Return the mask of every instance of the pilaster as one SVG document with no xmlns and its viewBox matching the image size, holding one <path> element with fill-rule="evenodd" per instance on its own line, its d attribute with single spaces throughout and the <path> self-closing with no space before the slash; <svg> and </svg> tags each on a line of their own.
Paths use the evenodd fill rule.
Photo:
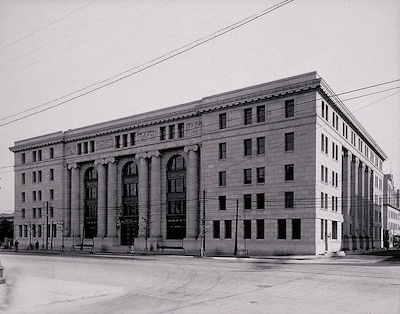
<svg viewBox="0 0 400 314">
<path fill-rule="evenodd" d="M 70 193 L 71 202 L 70 200 L 71 207 L 69 211 L 66 216 L 66 228 L 69 228 L 73 237 L 80 237 L 80 226 L 81 216 L 84 216 L 80 212 L 80 192 L 79 194 L 80 188 L 80 182 L 79 178 L 80 172 L 79 167 L 76 163 L 74 164 L 69 164 L 67 168 L 71 171 L 71 195 Z"/>
<path fill-rule="evenodd" d="M 162 234 L 161 225 L 162 218 L 161 201 L 161 154 L 158 150 L 153 152 L 148 152 L 147 157 L 151 159 L 151 173 L 150 178 L 151 182 L 150 197 L 150 212 L 149 217 L 151 222 L 149 226 L 150 230 L 150 238 L 161 238 Z"/>
<path fill-rule="evenodd" d="M 135 159 L 139 160 L 139 170 L 138 168 L 139 183 L 138 187 L 139 191 L 138 195 L 139 199 L 138 198 L 139 212 L 139 220 L 138 222 L 139 226 L 144 224 L 143 223 L 148 220 L 149 214 L 149 170 L 147 157 L 147 153 L 139 153 L 135 155 Z M 143 232 L 139 232 L 139 237 L 144 237 Z"/>
<path fill-rule="evenodd" d="M 102 238 L 106 236 L 107 232 L 107 172 L 105 160 L 101 159 L 102 160 L 96 160 L 94 163 L 97 169 L 98 175 L 98 213 L 97 222 L 98 220 L 97 236 Z"/>
</svg>

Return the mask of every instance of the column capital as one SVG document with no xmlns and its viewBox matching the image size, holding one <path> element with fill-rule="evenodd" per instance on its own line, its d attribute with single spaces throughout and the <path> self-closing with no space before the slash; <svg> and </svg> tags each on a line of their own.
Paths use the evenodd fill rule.
<svg viewBox="0 0 400 314">
<path fill-rule="evenodd" d="M 190 151 L 197 151 L 199 148 L 200 147 L 196 144 L 192 144 L 194 145 L 189 145 L 184 147 L 184 152 L 186 152 L 186 153 Z"/>
<path fill-rule="evenodd" d="M 360 162 L 360 160 L 357 156 L 353 155 L 352 161 L 356 163 L 357 164 L 361 163 Z"/>
<path fill-rule="evenodd" d="M 365 171 L 367 174 L 371 174 L 372 173 L 372 169 L 368 166 L 366 166 Z"/>
<path fill-rule="evenodd" d="M 105 160 L 103 157 L 102 159 L 96 160 L 95 159 L 94 164 L 95 166 L 100 165 L 104 165 L 105 164 Z"/>
<path fill-rule="evenodd" d="M 153 157 L 151 156 L 158 157 L 159 157 L 163 154 L 159 153 L 161 152 L 157 150 L 155 151 L 151 151 L 146 153 L 146 157 L 149 158 Z"/>
<path fill-rule="evenodd" d="M 110 158 L 105 158 L 104 161 L 106 164 L 109 163 L 113 164 L 111 163 L 117 163 L 117 160 L 113 157 L 108 157 Z"/>
<path fill-rule="evenodd" d="M 344 153 L 344 155 L 348 158 L 352 160 L 352 157 L 353 155 L 349 150 L 345 150 Z"/>
<path fill-rule="evenodd" d="M 75 168 L 74 169 L 80 168 L 78 167 L 80 166 L 76 163 L 72 163 L 74 164 L 68 164 L 67 166 L 68 170 Z"/>
<path fill-rule="evenodd" d="M 366 166 L 364 162 L 360 161 L 359 162 L 359 167 L 362 168 L 363 171 L 365 171 Z"/>
<path fill-rule="evenodd" d="M 146 157 L 147 159 L 147 153 L 145 152 L 141 152 L 143 153 L 138 153 L 135 155 L 135 159 L 139 159 L 138 160 L 141 158 L 145 159 Z"/>
</svg>

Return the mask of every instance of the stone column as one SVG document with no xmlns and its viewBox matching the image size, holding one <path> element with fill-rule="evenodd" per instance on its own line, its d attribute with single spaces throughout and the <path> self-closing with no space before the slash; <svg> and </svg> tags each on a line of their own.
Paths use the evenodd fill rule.
<svg viewBox="0 0 400 314">
<path fill-rule="evenodd" d="M 350 236 L 351 234 L 350 226 L 351 222 L 351 173 L 352 155 L 350 151 L 344 151 L 342 156 L 343 160 L 342 175 L 342 189 L 343 193 L 342 202 L 342 211 L 344 219 L 343 228 L 343 233 L 345 238 Z"/>
<path fill-rule="evenodd" d="M 70 237 L 71 233 L 71 171 L 68 170 L 70 170 L 67 165 L 67 176 L 66 174 L 67 179 L 65 195 L 66 199 L 65 206 L 65 210 L 63 210 L 64 214 L 63 215 L 63 228 L 64 228 L 63 232 L 65 237 Z"/>
<path fill-rule="evenodd" d="M 80 192 L 79 167 L 77 164 L 69 164 L 67 168 L 71 170 L 71 201 L 70 218 L 70 222 L 66 221 L 66 228 L 68 228 L 68 224 L 70 225 L 71 235 L 74 237 L 80 237 L 80 223 L 81 219 L 80 208 L 80 195 L 79 190 Z"/>
<path fill-rule="evenodd" d="M 161 221 L 162 217 L 161 202 L 161 155 L 159 151 L 154 152 L 148 152 L 147 155 L 151 160 L 151 179 L 150 200 L 150 222 L 151 220 L 150 229 L 150 238 L 162 238 Z"/>
<path fill-rule="evenodd" d="M 197 238 L 199 235 L 199 155 L 198 151 L 199 149 L 198 145 L 192 145 L 184 147 L 184 151 L 188 153 L 187 181 L 187 204 L 186 223 L 187 227 L 186 230 L 187 238 Z"/>
<path fill-rule="evenodd" d="M 370 201 L 371 193 L 370 191 L 371 187 L 370 183 L 371 179 L 371 169 L 368 167 L 366 167 L 365 178 L 365 182 L 364 189 L 365 187 L 364 198 L 364 218 L 365 230 L 365 234 L 367 238 L 366 248 L 369 249 L 370 247 L 370 240 L 371 236 L 370 231 L 371 233 L 370 224 Z"/>
<path fill-rule="evenodd" d="M 364 240 L 363 238 L 365 234 L 364 225 L 364 201 L 365 203 L 364 194 L 365 190 L 364 189 L 364 185 L 365 163 L 361 162 L 360 162 L 358 170 L 358 206 L 357 213 L 358 219 L 357 223 L 359 232 L 358 234 L 360 241 L 360 248 L 364 248 L 363 242 Z"/>
<path fill-rule="evenodd" d="M 143 224 L 148 217 L 149 213 L 149 173 L 148 162 L 146 153 L 139 153 L 135 155 L 135 158 L 139 160 L 138 179 L 139 180 L 138 187 L 139 191 L 138 192 L 139 218 L 138 222 L 139 226 Z M 144 237 L 143 230 L 139 230 L 139 237 Z"/>
<path fill-rule="evenodd" d="M 358 234 L 358 181 L 358 177 L 359 159 L 355 156 L 353 156 L 352 168 L 351 175 L 351 208 L 352 224 L 352 228 L 351 232 L 353 236 L 357 236 Z"/>
<path fill-rule="evenodd" d="M 107 237 L 117 237 L 117 226 L 118 212 L 117 181 L 117 161 L 113 158 L 109 158 L 105 160 L 108 164 L 107 187 Z"/>
<path fill-rule="evenodd" d="M 98 213 L 97 222 L 98 220 L 97 236 L 102 238 L 106 236 L 107 232 L 107 171 L 104 158 L 101 160 L 97 160 L 93 163 L 97 166 L 98 178 Z"/>
</svg>

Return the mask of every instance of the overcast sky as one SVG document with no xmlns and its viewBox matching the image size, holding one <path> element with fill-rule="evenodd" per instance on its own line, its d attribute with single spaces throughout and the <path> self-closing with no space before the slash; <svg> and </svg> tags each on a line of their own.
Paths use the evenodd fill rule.
<svg viewBox="0 0 400 314">
<path fill-rule="evenodd" d="M 337 94 L 394 80 L 400 79 L 400 0 L 362 1 L 295 0 L 237 29 L 148 69 L 94 92 L 38 114 L 13 122 L 12 121 L 59 103 L 79 94 L 72 93 L 144 64 L 277 4 L 280 0 L 272 1 L 224 0 L 185 1 L 111 0 L 62 1 L 52 0 L 0 0 L 0 212 L 14 212 L 13 154 L 8 149 L 15 141 L 58 131 L 62 131 L 196 100 L 211 95 L 316 70 Z M 341 96 L 344 103 L 389 157 L 384 166 L 384 173 L 394 173 L 396 187 L 400 189 L 400 80 L 393 83 Z M 392 90 L 351 100 L 346 99 L 386 89 Z"/>
</svg>

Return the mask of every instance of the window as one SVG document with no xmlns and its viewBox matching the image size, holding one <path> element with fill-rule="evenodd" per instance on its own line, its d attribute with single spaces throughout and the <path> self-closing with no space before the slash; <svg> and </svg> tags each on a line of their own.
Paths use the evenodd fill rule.
<svg viewBox="0 0 400 314">
<path fill-rule="evenodd" d="M 263 193 L 258 193 L 260 194 L 256 194 L 257 204 L 257 209 L 265 209 L 265 194 Z"/>
<path fill-rule="evenodd" d="M 37 161 L 37 156 L 36 151 L 33 151 L 32 154 L 32 161 L 35 162 Z"/>
<path fill-rule="evenodd" d="M 244 209 L 247 210 L 251 210 L 252 206 L 251 205 L 252 198 L 251 200 L 251 194 L 245 194 L 244 197 Z"/>
<path fill-rule="evenodd" d="M 54 169 L 50 169 L 50 180 L 53 181 L 54 179 Z"/>
<path fill-rule="evenodd" d="M 288 164 L 290 165 L 285 165 L 285 181 L 293 181 L 294 179 L 294 165 L 292 164 Z"/>
<path fill-rule="evenodd" d="M 321 192 L 321 208 L 324 208 L 324 194 L 325 193 Z"/>
<path fill-rule="evenodd" d="M 245 140 L 244 141 L 244 156 L 251 156 L 252 154 L 252 141 L 251 139 L 247 139 Z"/>
<path fill-rule="evenodd" d="M 133 146 L 136 144 L 136 133 L 132 132 L 134 133 L 130 133 L 130 145 Z"/>
<path fill-rule="evenodd" d="M 42 199 L 42 191 L 38 191 L 38 200 L 41 201 Z"/>
<path fill-rule="evenodd" d="M 21 176 L 21 184 L 25 184 L 26 180 L 26 176 L 25 173 L 22 173 Z"/>
<path fill-rule="evenodd" d="M 219 157 L 220 161 L 222 159 L 226 159 L 226 143 L 220 143 L 219 146 Z"/>
<path fill-rule="evenodd" d="M 36 218 L 36 208 L 32 208 L 32 218 Z"/>
<path fill-rule="evenodd" d="M 252 108 L 248 108 L 244 110 L 244 124 L 247 125 L 251 124 L 252 122 Z"/>
<path fill-rule="evenodd" d="M 292 219 L 292 239 L 301 239 L 301 219 Z"/>
<path fill-rule="evenodd" d="M 54 189 L 50 189 L 50 200 L 53 200 L 54 198 Z"/>
<path fill-rule="evenodd" d="M 225 238 L 227 239 L 231 239 L 232 237 L 232 221 L 230 220 L 225 220 Z"/>
<path fill-rule="evenodd" d="M 265 168 L 263 167 L 259 167 L 261 168 L 257 168 L 257 183 L 264 183 L 265 181 Z"/>
<path fill-rule="evenodd" d="M 285 118 L 292 117 L 294 116 L 294 100 L 293 99 L 285 101 Z"/>
<path fill-rule="evenodd" d="M 219 210 L 226 210 L 226 196 L 219 196 Z"/>
<path fill-rule="evenodd" d="M 37 208 L 37 210 L 38 218 L 42 218 L 42 208 Z"/>
<path fill-rule="evenodd" d="M 26 212 L 24 208 L 22 209 L 21 210 L 21 218 L 24 219 L 26 215 Z"/>
<path fill-rule="evenodd" d="M 219 186 L 226 186 L 226 171 L 222 171 L 220 172 L 219 173 Z"/>
<path fill-rule="evenodd" d="M 49 155 L 51 160 L 52 159 L 54 158 L 54 149 L 52 146 L 49 151 L 50 151 Z"/>
<path fill-rule="evenodd" d="M 26 163 L 26 157 L 25 153 L 22 153 L 21 156 L 21 163 L 24 164 Z"/>
<path fill-rule="evenodd" d="M 223 114 L 219 114 L 219 129 L 225 129 L 226 127 L 226 113 L 221 113 Z"/>
<path fill-rule="evenodd" d="M 278 239 L 286 239 L 286 219 L 278 219 Z"/>
<path fill-rule="evenodd" d="M 321 151 L 326 153 L 327 155 L 328 153 L 328 137 L 327 137 L 323 134 L 321 134 Z"/>
<path fill-rule="evenodd" d="M 265 122 L 265 106 L 263 105 L 261 106 L 257 106 L 257 120 L 258 124 L 260 122 Z"/>
<path fill-rule="evenodd" d="M 24 225 L 24 237 L 27 237 L 28 235 L 28 225 Z"/>
<path fill-rule="evenodd" d="M 183 138 L 184 136 L 184 123 L 179 123 L 178 126 L 178 136 L 179 138 Z"/>
<path fill-rule="evenodd" d="M 38 150 L 38 161 L 41 161 L 42 159 L 42 150 Z"/>
<path fill-rule="evenodd" d="M 82 145 L 83 144 L 79 143 L 77 145 L 77 154 L 80 155 L 82 154 Z M 119 146 L 119 140 L 117 143 L 117 136 L 115 139 L 115 148 L 118 148 Z"/>
<path fill-rule="evenodd" d="M 337 239 L 337 234 L 338 228 L 337 221 L 332 221 L 332 239 Z"/>
<path fill-rule="evenodd" d="M 26 199 L 25 192 L 22 192 L 21 195 L 21 201 L 24 202 L 25 202 Z"/>
<path fill-rule="evenodd" d="M 260 137 L 258 138 L 257 139 L 257 153 L 258 155 L 263 154 L 265 154 L 265 137 Z"/>
<path fill-rule="evenodd" d="M 322 165 L 321 166 L 321 181 L 325 183 L 328 183 L 328 168 Z"/>
<path fill-rule="evenodd" d="M 52 224 L 52 237 L 56 238 L 57 236 L 57 225 L 56 224 Z"/>
<path fill-rule="evenodd" d="M 118 135 L 116 136 L 115 137 L 115 148 L 119 148 L 120 146 L 120 136 Z M 80 144 L 78 144 L 79 146 L 80 148 Z"/>
<path fill-rule="evenodd" d="M 324 238 L 324 221 L 325 220 L 321 219 L 320 228 L 320 237 L 322 241 Z"/>
<path fill-rule="evenodd" d="M 54 208 L 52 205 L 49 209 L 50 218 L 54 218 Z"/>
<path fill-rule="evenodd" d="M 252 182 L 252 172 L 251 170 L 253 169 L 244 169 L 244 184 L 251 184 Z"/>
<path fill-rule="evenodd" d="M 261 220 L 256 220 L 257 234 L 257 239 L 264 239 L 264 224 L 265 226 L 264 220 L 260 219 Z"/>
<path fill-rule="evenodd" d="M 175 125 L 170 125 L 169 128 L 169 139 L 174 139 L 175 137 Z"/>
<path fill-rule="evenodd" d="M 294 192 L 285 192 L 285 208 L 293 208 L 294 206 Z"/>
<path fill-rule="evenodd" d="M 93 140 L 89 142 L 90 146 L 90 151 L 91 153 L 95 152 L 95 141 Z"/>
<path fill-rule="evenodd" d="M 123 134 L 122 137 L 122 145 L 123 147 L 127 147 L 128 145 L 128 134 Z"/>
<path fill-rule="evenodd" d="M 219 239 L 220 237 L 220 221 L 213 221 L 213 238 L 215 239 Z"/>
<path fill-rule="evenodd" d="M 38 171 L 38 182 L 42 182 L 42 171 Z"/>
<path fill-rule="evenodd" d="M 32 174 L 32 181 L 33 183 L 37 182 L 37 174 L 35 170 Z"/>
<path fill-rule="evenodd" d="M 285 133 L 285 151 L 293 151 L 294 149 L 294 133 L 292 132 L 290 133 Z"/>
<path fill-rule="evenodd" d="M 166 127 L 160 127 L 160 140 L 162 141 L 166 139 Z"/>
<path fill-rule="evenodd" d="M 244 220 L 244 239 L 251 239 L 251 220 Z"/>
<path fill-rule="evenodd" d="M 33 191 L 32 194 L 32 200 L 35 201 L 36 201 L 37 197 L 36 191 Z"/>
</svg>

